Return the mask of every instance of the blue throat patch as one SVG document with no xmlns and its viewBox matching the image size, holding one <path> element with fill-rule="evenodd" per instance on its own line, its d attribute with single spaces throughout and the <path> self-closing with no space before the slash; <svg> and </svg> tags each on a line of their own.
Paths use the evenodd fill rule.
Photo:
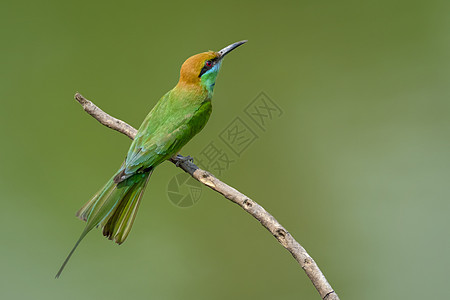
<svg viewBox="0 0 450 300">
<path fill-rule="evenodd" d="M 221 64 L 221 62 L 220 62 L 216 64 L 210 69 L 201 76 L 201 83 L 208 91 L 211 96 L 212 94 L 214 89 L 215 83 Z"/>
</svg>

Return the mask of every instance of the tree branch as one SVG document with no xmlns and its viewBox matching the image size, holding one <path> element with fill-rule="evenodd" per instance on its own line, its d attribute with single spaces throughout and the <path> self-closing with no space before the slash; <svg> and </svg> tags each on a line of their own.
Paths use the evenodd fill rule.
<svg viewBox="0 0 450 300">
<path fill-rule="evenodd" d="M 323 300 L 340 300 L 337 294 L 332 288 L 319 268 L 313 259 L 306 251 L 278 221 L 260 205 L 239 191 L 216 178 L 215 176 L 208 172 L 199 168 L 193 163 L 187 160 L 183 160 L 172 158 L 172 162 L 194 178 L 215 191 L 221 194 L 226 198 L 237 204 L 262 224 L 278 241 L 283 247 L 287 249 L 300 265 L 311 281 Z M 133 140 L 138 131 L 128 124 L 107 114 L 90 101 L 85 98 L 80 94 L 76 93 L 75 98 L 82 106 L 84 110 L 102 124 L 110 128 L 126 135 Z"/>
</svg>

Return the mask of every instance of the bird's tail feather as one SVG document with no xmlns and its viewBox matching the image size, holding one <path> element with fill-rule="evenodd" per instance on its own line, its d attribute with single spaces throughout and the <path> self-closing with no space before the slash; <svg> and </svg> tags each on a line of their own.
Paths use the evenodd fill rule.
<svg viewBox="0 0 450 300">
<path fill-rule="evenodd" d="M 91 219 L 90 217 L 92 214 L 95 208 L 97 208 L 97 210 L 102 207 L 105 202 L 111 198 L 111 195 L 117 187 L 114 183 L 112 179 L 110 179 L 103 188 L 98 191 L 93 197 L 80 208 L 76 214 L 77 217 L 82 220 L 89 223 Z"/>
<path fill-rule="evenodd" d="M 130 231 L 135 219 L 139 205 L 152 171 L 151 172 L 141 175 L 143 177 L 137 179 L 136 183 L 134 183 L 133 188 L 129 189 L 123 197 L 118 205 L 110 217 L 103 220 L 100 224 L 103 229 L 103 235 L 119 244 L 123 243 L 127 237 Z M 132 177 L 126 180 L 134 179 Z"/>
<path fill-rule="evenodd" d="M 147 173 L 137 174 L 116 185 L 114 181 L 115 174 L 100 191 L 77 212 L 77 217 L 87 222 L 86 226 L 81 235 L 59 270 L 56 276 L 58 278 L 72 255 L 80 243 L 90 230 L 100 225 L 103 229 L 103 234 L 110 239 L 114 239 L 116 243 L 120 244 L 124 242 L 130 231 L 136 215 L 139 204 L 152 171 Z"/>
<path fill-rule="evenodd" d="M 70 252 L 61 266 L 56 275 L 55 278 L 59 278 L 66 265 L 80 243 L 86 235 L 89 232 L 85 230 L 84 230 L 79 238 Z"/>
</svg>

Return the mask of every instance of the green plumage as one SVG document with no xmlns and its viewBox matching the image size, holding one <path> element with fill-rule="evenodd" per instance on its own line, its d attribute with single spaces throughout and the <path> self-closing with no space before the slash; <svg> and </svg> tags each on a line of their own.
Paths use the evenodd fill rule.
<svg viewBox="0 0 450 300">
<path fill-rule="evenodd" d="M 56 276 L 59 277 L 65 266 L 81 241 L 92 229 L 99 226 L 103 228 L 103 235 L 119 244 L 123 243 L 129 234 L 148 181 L 153 171 L 159 164 L 177 154 L 185 144 L 201 131 L 208 121 L 212 110 L 211 101 L 216 78 L 220 68 L 222 59 L 225 54 L 243 43 L 238 42 L 223 49 L 219 52 L 207 52 L 198 54 L 189 58 L 183 65 L 180 72 L 180 79 L 176 87 L 164 95 L 157 103 L 144 120 L 137 133 L 130 147 L 125 160 L 120 168 L 104 186 L 100 191 L 77 212 L 77 216 L 86 222 L 86 226 L 77 242 L 62 265 Z"/>
<path fill-rule="evenodd" d="M 212 110 L 209 93 L 185 90 L 179 85 L 161 98 L 145 119 L 140 127 L 136 136 L 131 145 L 124 163 L 119 170 L 96 195 L 77 212 L 78 217 L 87 222 L 86 226 L 79 239 L 63 264 L 56 276 L 59 277 L 66 264 L 81 241 L 89 231 L 98 226 L 103 227 L 103 234 L 110 239 L 114 239 L 116 243 L 121 244 L 127 237 L 136 216 L 138 206 L 150 176 L 156 166 L 178 153 L 184 145 L 206 125 Z"/>
<path fill-rule="evenodd" d="M 128 152 L 124 165 L 121 170 L 120 177 L 116 180 L 121 180 L 128 177 L 137 172 L 141 172 L 149 168 L 154 168 L 162 162 L 175 154 L 195 135 L 205 126 L 211 113 L 211 102 L 209 98 L 202 93 L 200 95 L 196 93 L 188 91 L 180 92 L 177 90 L 172 90 L 165 95 L 152 110 L 141 125 L 137 134 Z"/>
</svg>

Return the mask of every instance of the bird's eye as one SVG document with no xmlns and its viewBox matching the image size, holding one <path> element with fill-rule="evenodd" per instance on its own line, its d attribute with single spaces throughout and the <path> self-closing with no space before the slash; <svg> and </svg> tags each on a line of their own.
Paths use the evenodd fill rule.
<svg viewBox="0 0 450 300">
<path fill-rule="evenodd" d="M 207 67 L 211 67 L 212 66 L 212 62 L 209 60 L 208 59 L 205 63 L 205 64 Z"/>
</svg>

